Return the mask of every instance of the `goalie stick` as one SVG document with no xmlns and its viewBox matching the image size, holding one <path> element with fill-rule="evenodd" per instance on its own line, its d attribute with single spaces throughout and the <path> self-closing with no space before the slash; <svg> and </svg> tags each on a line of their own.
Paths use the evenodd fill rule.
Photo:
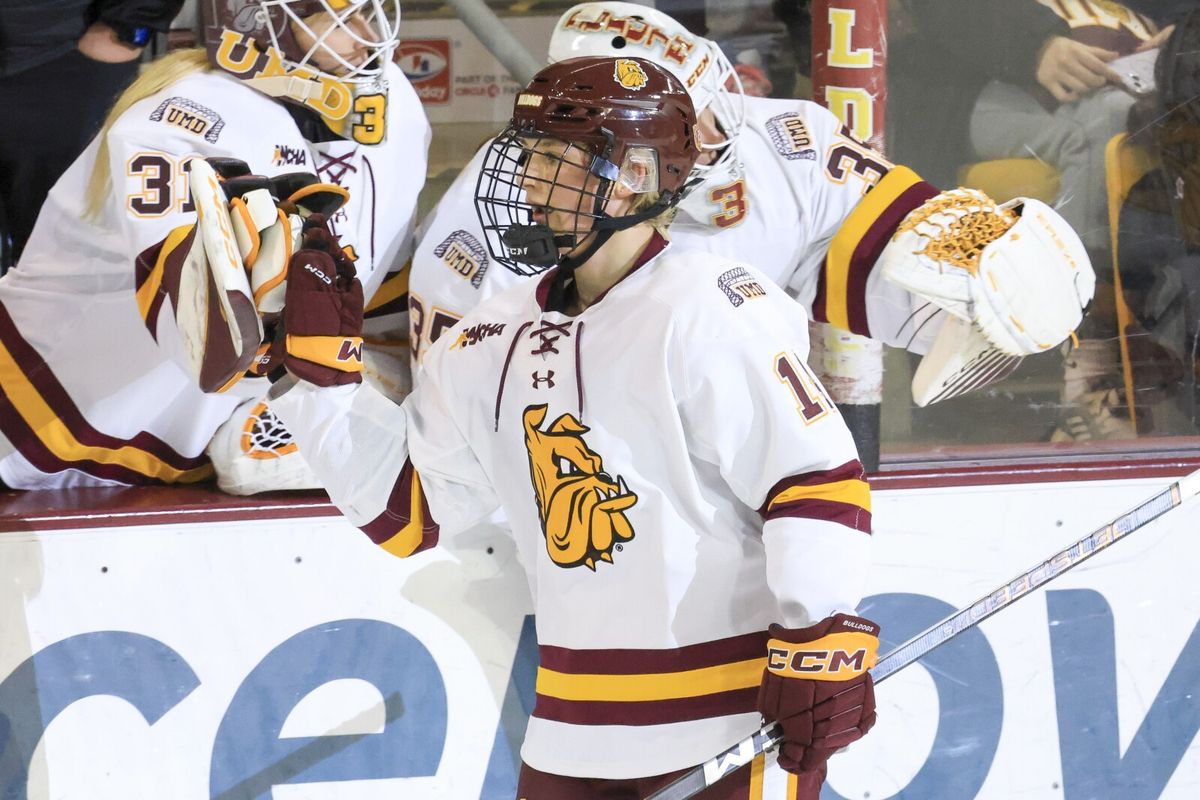
<svg viewBox="0 0 1200 800">
<path fill-rule="evenodd" d="M 1181 478 L 1150 498 L 988 593 L 970 605 L 949 615 L 883 656 L 870 671 L 876 684 L 942 645 L 1136 530 L 1161 517 L 1200 491 L 1200 469 Z M 782 730 L 778 723 L 771 723 L 704 763 L 690 770 L 675 781 L 650 795 L 646 800 L 687 800 L 776 746 L 782 741 Z"/>
</svg>

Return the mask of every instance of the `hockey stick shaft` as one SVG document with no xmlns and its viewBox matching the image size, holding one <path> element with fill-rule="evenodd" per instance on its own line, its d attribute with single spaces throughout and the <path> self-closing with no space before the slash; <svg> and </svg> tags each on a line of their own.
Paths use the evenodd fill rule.
<svg viewBox="0 0 1200 800">
<path fill-rule="evenodd" d="M 870 671 L 876 684 L 947 642 L 1125 537 L 1176 508 L 1193 495 L 1200 493 L 1200 469 L 1185 476 L 1150 498 L 988 593 L 973 603 L 941 620 L 883 656 Z M 690 770 L 674 782 L 650 795 L 646 800 L 687 800 L 776 746 L 782 739 L 782 728 L 776 723 L 771 723 L 708 761 Z"/>
</svg>

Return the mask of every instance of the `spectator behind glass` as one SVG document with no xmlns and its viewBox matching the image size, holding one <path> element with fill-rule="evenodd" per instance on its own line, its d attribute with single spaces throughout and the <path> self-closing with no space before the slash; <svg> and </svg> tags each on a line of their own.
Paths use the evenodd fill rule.
<svg viewBox="0 0 1200 800">
<path fill-rule="evenodd" d="M 4 240 L 0 274 L 15 262 L 31 232 L 39 210 L 50 188 L 96 133 L 112 101 L 135 76 L 141 51 L 155 31 L 165 31 L 183 4 L 183 0 L 8 0 L 0 6 L 0 106 L 5 109 L 5 123 L 0 129 L 0 235 Z"/>
<path fill-rule="evenodd" d="M 1116 85 L 1120 80 L 1107 64 L 1121 56 L 1156 47 L 1170 31 L 1158 31 L 1171 12 L 1164 4 L 1142 3 L 1150 16 L 1134 10 L 1135 3 L 1121 4 L 1104 0 L 1015 0 L 1003 4 L 985 0 L 899 0 L 889 80 L 894 154 L 942 183 L 955 183 L 958 166 L 985 159 L 1038 158 L 1062 172 L 1057 207 L 1092 249 L 1106 249 L 1107 229 L 1104 202 L 1103 147 L 1121 129 L 1134 97 Z M 937 124 L 925 122 L 932 86 L 939 89 Z"/>
<path fill-rule="evenodd" d="M 1158 91 L 1140 100 L 1131 110 L 1128 127 L 1131 141 L 1152 155 L 1156 166 L 1135 182 L 1120 210 L 1117 255 L 1124 297 L 1136 322 L 1128 337 L 1138 402 L 1139 429 L 1142 416 L 1150 413 L 1149 403 L 1166 395 L 1173 402 L 1155 410 L 1155 433 L 1196 433 L 1200 412 L 1196 369 L 1200 343 L 1200 61 L 1200 11 L 1194 11 L 1180 22 L 1160 53 L 1155 72 Z"/>
<path fill-rule="evenodd" d="M 1086 337 L 1068 359 L 1062 398 L 1063 417 L 1051 440 L 1130 438 L 1136 435 L 1117 393 L 1093 388 L 1120 382 L 1111 287 L 1104 158 L 1106 143 L 1123 129 L 1134 96 L 1119 86 L 1119 77 L 1108 65 L 1117 58 L 1157 47 L 1170 33 L 1170 27 L 1158 28 L 1179 13 L 1178 3 L 1118 3 L 1105 0 L 1015 0 L 1001 4 L 985 0 L 900 0 L 889 80 L 893 154 L 916 165 L 936 180 L 957 183 L 957 169 L 965 163 L 1006 158 L 1035 158 L 1057 169 L 1060 181 L 1055 207 L 1079 233 L 1098 268 L 1097 301 L 1079 335 Z M 940 88 L 937 124 L 924 121 L 931 86 Z"/>
</svg>

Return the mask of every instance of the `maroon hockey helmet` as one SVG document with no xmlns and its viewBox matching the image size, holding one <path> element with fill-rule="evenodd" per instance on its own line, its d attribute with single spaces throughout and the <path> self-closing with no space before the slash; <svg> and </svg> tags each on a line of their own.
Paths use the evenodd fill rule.
<svg viewBox="0 0 1200 800">
<path fill-rule="evenodd" d="M 367 145 L 384 141 L 387 91 L 384 70 L 393 55 L 399 36 L 399 3 L 391 0 L 199 0 L 203 40 L 211 63 L 261 92 L 317 111 L 335 133 Z"/>
<path fill-rule="evenodd" d="M 650 61 L 638 58 L 586 57 L 555 62 L 542 69 L 517 96 L 510 125 L 487 148 L 476 191 L 476 206 L 492 256 L 518 274 L 534 274 L 556 264 L 572 268 L 584 262 L 615 232 L 657 217 L 680 200 L 700 150 L 694 106 L 688 92 L 676 76 Z M 563 165 L 579 161 L 596 180 L 594 189 L 578 188 L 573 208 L 550 208 L 541 210 L 568 212 L 575 221 L 571 230 L 553 230 L 544 222 L 534 223 L 534 208 L 526 198 L 525 185 L 537 182 L 548 183 L 550 192 L 559 185 Z M 638 194 L 648 194 L 655 199 L 637 210 L 619 217 L 608 216 L 603 209 L 618 182 Z M 530 173 L 532 157 L 547 139 L 568 144 L 549 179 Z M 559 252 L 573 250 L 593 233 L 597 234 L 587 249 L 568 257 Z"/>
</svg>

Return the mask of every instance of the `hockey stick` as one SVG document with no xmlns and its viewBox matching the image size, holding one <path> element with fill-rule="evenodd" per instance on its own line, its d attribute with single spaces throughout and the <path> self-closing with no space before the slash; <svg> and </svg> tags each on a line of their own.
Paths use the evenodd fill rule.
<svg viewBox="0 0 1200 800">
<path fill-rule="evenodd" d="M 883 656 L 870 671 L 877 684 L 942 645 L 1136 530 L 1161 517 L 1200 491 L 1200 469 L 1185 476 L 1152 497 L 980 598 L 969 606 L 953 613 Z M 690 770 L 672 783 L 650 795 L 646 800 L 687 800 L 776 746 L 782 739 L 782 728 L 776 723 L 772 723 L 702 764 Z"/>
</svg>

